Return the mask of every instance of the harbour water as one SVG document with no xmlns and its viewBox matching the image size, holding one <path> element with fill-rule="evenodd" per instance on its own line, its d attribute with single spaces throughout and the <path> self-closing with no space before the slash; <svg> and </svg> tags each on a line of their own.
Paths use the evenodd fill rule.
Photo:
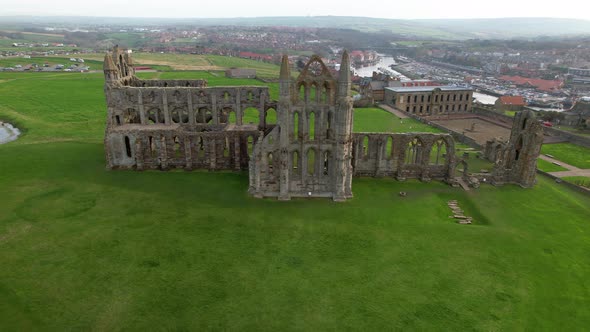
<svg viewBox="0 0 590 332">
<path fill-rule="evenodd" d="M 474 100 L 483 104 L 490 105 L 496 104 L 495 103 L 498 98 L 498 97 L 482 93 L 478 92 L 474 92 L 473 94 Z"/>
<path fill-rule="evenodd" d="M 10 124 L 8 123 L 0 122 L 0 144 L 2 144 L 10 142 L 16 140 L 20 134 L 20 133 L 19 129 L 14 127 Z"/>
<path fill-rule="evenodd" d="M 364 77 L 372 77 L 372 72 L 384 72 L 380 68 L 386 69 L 389 73 L 396 77 L 404 78 L 405 79 L 406 77 L 400 73 L 390 68 L 389 66 L 396 64 L 395 58 L 386 56 L 381 56 L 379 61 L 377 64 L 370 66 L 358 68 L 355 68 L 354 71 L 357 76 Z"/>
</svg>

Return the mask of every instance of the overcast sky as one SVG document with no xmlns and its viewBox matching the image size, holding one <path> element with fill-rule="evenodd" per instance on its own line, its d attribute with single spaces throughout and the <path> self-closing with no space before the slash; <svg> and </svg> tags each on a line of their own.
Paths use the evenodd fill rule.
<svg viewBox="0 0 590 332">
<path fill-rule="evenodd" d="M 319 16 L 323 15 L 344 16 L 358 16 L 407 19 L 428 18 L 484 18 L 507 17 L 552 17 L 589 19 L 590 0 L 563 0 L 550 2 L 546 0 L 505 0 L 483 1 L 451 0 L 393 0 L 371 1 L 321 0 L 288 0 L 284 1 L 270 0 L 170 0 L 100 0 L 96 1 L 62 0 L 0 0 L 0 16 L 7 15 L 111 16 L 118 17 L 173 17 L 206 18 L 276 16 Z"/>
</svg>

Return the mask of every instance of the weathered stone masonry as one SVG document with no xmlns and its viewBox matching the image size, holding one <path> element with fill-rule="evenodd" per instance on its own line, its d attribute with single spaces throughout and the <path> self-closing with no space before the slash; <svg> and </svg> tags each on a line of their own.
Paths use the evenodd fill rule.
<svg viewBox="0 0 590 332">
<path fill-rule="evenodd" d="M 107 164 L 110 169 L 168 169 L 249 170 L 249 192 L 256 197 L 275 197 L 284 201 L 294 197 L 329 197 L 336 201 L 342 201 L 352 197 L 352 176 L 394 177 L 400 180 L 415 178 L 425 181 L 435 179 L 454 183 L 453 175 L 458 164 L 466 167 L 465 160 L 457 160 L 452 136 L 445 134 L 419 133 L 353 133 L 353 110 L 350 92 L 351 80 L 348 54 L 344 52 L 339 75 L 335 79 L 319 57 L 313 56 L 297 79 L 292 79 L 288 58 L 284 56 L 281 67 L 279 101 L 271 101 L 267 87 L 250 86 L 230 87 L 208 87 L 205 80 L 140 80 L 135 75 L 130 55 L 116 48 L 111 54 L 106 54 L 104 63 L 105 91 L 108 109 L 105 143 Z M 494 174 L 497 183 L 515 182 L 527 185 L 534 182 L 534 173 L 530 172 L 531 160 L 535 158 L 537 140 L 526 134 L 520 143 L 510 143 L 502 156 L 513 156 L 514 151 L 519 151 L 521 160 L 515 164 L 513 157 L 497 163 Z M 271 122 L 270 113 L 276 114 L 276 124 Z M 258 120 L 247 124 L 245 118 Z"/>
</svg>

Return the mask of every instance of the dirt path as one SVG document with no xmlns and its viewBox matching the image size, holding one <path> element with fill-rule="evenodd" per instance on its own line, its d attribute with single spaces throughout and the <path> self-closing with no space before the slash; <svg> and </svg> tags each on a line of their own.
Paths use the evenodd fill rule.
<svg viewBox="0 0 590 332">
<path fill-rule="evenodd" d="M 401 119 L 409 118 L 408 117 L 408 116 L 402 112 L 396 109 L 384 104 L 378 104 L 378 108 L 379 107 L 388 112 L 396 116 Z"/>
<path fill-rule="evenodd" d="M 581 169 L 577 167 L 563 162 L 557 159 L 541 154 L 539 158 L 552 163 L 556 162 L 557 163 L 568 170 L 566 171 L 550 172 L 551 175 L 558 177 L 583 176 L 590 177 L 590 169 Z"/>
</svg>

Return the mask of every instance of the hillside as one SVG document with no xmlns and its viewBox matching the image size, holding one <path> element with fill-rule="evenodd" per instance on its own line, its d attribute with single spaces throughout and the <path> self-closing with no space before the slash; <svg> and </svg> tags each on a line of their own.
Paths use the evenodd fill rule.
<svg viewBox="0 0 590 332">
<path fill-rule="evenodd" d="M 9 17 L 0 17 L 1 26 L 11 26 L 25 24 L 42 26 L 50 24 L 58 26 L 65 26 L 69 24 L 87 26 L 101 26 L 108 25 L 131 26 L 141 25 L 152 26 L 164 26 L 168 25 L 183 26 L 206 26 L 225 25 L 248 26 L 278 26 L 324 28 L 340 28 L 344 27 L 369 32 L 385 31 L 410 37 L 425 38 L 454 39 L 487 38 L 504 38 L 527 37 L 573 35 L 590 35 L 590 20 L 551 18 L 505 18 L 483 19 L 443 19 L 411 20 L 356 17 L 322 16 L 296 17 L 217 18 L 184 18 L 180 19 L 162 18 L 128 18 L 84 17 L 38 17 L 13 16 Z"/>
</svg>

